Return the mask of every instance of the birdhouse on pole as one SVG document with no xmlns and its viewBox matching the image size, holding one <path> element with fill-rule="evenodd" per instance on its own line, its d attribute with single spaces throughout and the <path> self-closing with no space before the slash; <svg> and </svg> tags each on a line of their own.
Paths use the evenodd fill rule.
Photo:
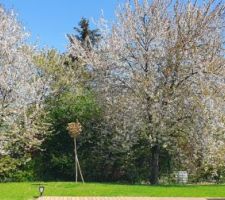
<svg viewBox="0 0 225 200">
<path fill-rule="evenodd" d="M 81 179 L 84 184 L 84 179 L 82 173 L 82 172 L 78 158 L 77 149 L 76 138 L 81 134 L 82 128 L 81 124 L 77 121 L 78 122 L 74 122 L 68 123 L 67 129 L 69 134 L 72 139 L 73 137 L 74 143 L 74 154 L 75 158 L 74 156 L 75 162 L 75 180 L 77 184 L 78 178 L 78 169 L 81 177 Z"/>
</svg>

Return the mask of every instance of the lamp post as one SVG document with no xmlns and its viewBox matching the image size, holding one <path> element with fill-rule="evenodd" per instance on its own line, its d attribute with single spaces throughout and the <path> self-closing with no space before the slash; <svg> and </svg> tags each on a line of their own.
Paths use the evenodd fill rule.
<svg viewBox="0 0 225 200">
<path fill-rule="evenodd" d="M 40 196 L 44 196 L 43 195 L 45 188 L 44 186 L 39 186 L 39 190 Z"/>
</svg>

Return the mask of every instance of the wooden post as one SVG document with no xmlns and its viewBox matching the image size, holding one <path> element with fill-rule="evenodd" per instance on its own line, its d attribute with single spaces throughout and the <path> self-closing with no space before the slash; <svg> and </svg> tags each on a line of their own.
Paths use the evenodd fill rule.
<svg viewBox="0 0 225 200">
<path fill-rule="evenodd" d="M 77 162 L 80 174 L 83 184 L 84 182 L 84 180 L 81 169 L 78 158 L 77 156 Z"/>
<path fill-rule="evenodd" d="M 77 183 L 78 178 L 78 174 L 77 161 L 77 150 L 76 143 L 76 139 L 74 136 L 74 153 L 75 167 L 75 182 Z"/>
<path fill-rule="evenodd" d="M 74 153 L 75 157 L 74 155 L 75 161 L 75 180 L 77 184 L 78 180 L 78 169 L 81 177 L 81 179 L 84 184 L 84 180 L 81 168 L 79 163 L 77 151 L 76 138 L 75 136 L 74 139 Z"/>
</svg>

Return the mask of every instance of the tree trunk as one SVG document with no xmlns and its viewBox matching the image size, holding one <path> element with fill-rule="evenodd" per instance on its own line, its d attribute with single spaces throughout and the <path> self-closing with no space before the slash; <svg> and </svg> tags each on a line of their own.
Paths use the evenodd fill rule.
<svg viewBox="0 0 225 200">
<path fill-rule="evenodd" d="M 152 155 L 150 156 L 152 156 L 151 161 L 151 169 L 150 182 L 153 186 L 154 185 L 158 184 L 159 174 L 159 159 L 160 149 L 159 145 L 156 145 L 152 147 L 151 150 Z"/>
</svg>

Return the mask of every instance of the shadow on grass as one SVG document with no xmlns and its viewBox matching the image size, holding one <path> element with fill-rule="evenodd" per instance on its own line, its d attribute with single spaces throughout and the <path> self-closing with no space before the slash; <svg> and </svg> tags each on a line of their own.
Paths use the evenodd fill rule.
<svg viewBox="0 0 225 200">
<path fill-rule="evenodd" d="M 156 185 L 146 184 L 137 184 L 121 183 L 114 182 L 110 183 L 112 182 L 106 183 L 101 183 L 101 182 L 97 184 L 101 185 L 108 185 L 112 186 L 112 185 L 129 186 L 140 186 L 153 187 L 170 188 L 188 188 L 205 187 L 225 187 L 225 185 L 223 184 L 219 185 L 221 184 L 207 184 L 209 185 L 205 184 L 204 185 L 198 184 L 160 184 Z M 87 184 L 95 184 L 97 183 L 95 183 L 90 182 L 90 183 Z M 225 200 L 225 199 L 221 199 L 224 200 Z M 210 198 L 209 200 L 211 200 Z M 213 198 L 212 200 L 214 200 Z"/>
<path fill-rule="evenodd" d="M 109 182 L 105 183 L 103 182 L 99 182 L 97 185 L 103 185 L 107 186 L 107 185 L 111 186 L 115 185 L 116 186 L 137 186 L 152 187 L 169 188 L 188 188 L 205 187 L 225 187 L 225 185 L 223 184 L 211 184 L 207 185 L 195 184 L 162 184 L 155 185 L 147 184 L 131 184 L 124 182 L 125 183 Z M 41 183 L 34 183 L 30 185 L 34 185 L 39 186 L 41 185 L 46 186 L 50 185 L 48 184 L 53 182 L 43 182 Z M 89 185 L 95 185 L 97 184 L 96 183 L 90 182 L 85 182 Z M 76 184 L 75 185 L 77 186 L 84 185 L 80 183 Z M 73 186 L 66 186 L 69 187 L 74 187 L 74 184 Z M 73 182 L 69 182 L 67 183 L 72 183 Z M 224 200 L 225 200 L 225 199 L 221 199 Z M 68 182 L 64 182 L 66 183 Z M 210 198 L 209 200 L 211 200 Z M 213 198 L 212 200 L 214 200 Z"/>
</svg>

